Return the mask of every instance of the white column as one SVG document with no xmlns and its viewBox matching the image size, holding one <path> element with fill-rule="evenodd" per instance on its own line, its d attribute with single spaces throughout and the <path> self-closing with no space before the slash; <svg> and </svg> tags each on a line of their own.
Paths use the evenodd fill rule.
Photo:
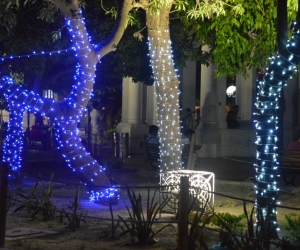
<svg viewBox="0 0 300 250">
<path fill-rule="evenodd" d="M 129 154 L 134 153 L 142 151 L 140 144 L 143 140 L 143 135 L 147 132 L 147 128 L 142 122 L 143 90 L 144 90 L 142 82 L 134 83 L 131 77 L 126 77 L 128 78 L 123 78 L 123 82 L 122 105 L 122 121 L 118 124 L 117 128 L 117 132 L 122 133 L 129 133 Z"/>
<path fill-rule="evenodd" d="M 195 109 L 196 99 L 196 92 L 195 94 L 196 88 L 196 62 L 191 61 L 187 61 L 185 66 L 187 67 L 183 68 L 182 77 L 182 109 L 189 108 L 193 111 Z"/>
<path fill-rule="evenodd" d="M 254 103 L 253 105 L 253 95 L 255 92 L 256 81 L 256 77 L 255 72 L 250 72 L 249 70 L 248 74 L 250 75 L 246 78 L 245 78 L 240 74 L 239 73 L 236 77 L 236 88 L 237 86 L 236 95 L 236 104 L 239 105 L 239 112 L 238 116 L 241 117 L 241 127 L 252 127 L 253 125 L 252 116 Z"/>
<path fill-rule="evenodd" d="M 204 65 L 201 65 L 201 96 L 200 100 L 201 112 L 202 119 L 200 124 L 204 127 L 208 127 L 206 126 L 212 127 L 216 126 L 216 99 L 217 85 L 217 81 L 214 77 L 216 67 L 213 63 L 208 66 Z"/>
<path fill-rule="evenodd" d="M 216 110 L 217 118 L 216 116 L 217 122 L 218 129 L 219 128 L 227 128 L 226 117 L 226 78 L 222 77 L 217 79 L 217 87 Z"/>
<path fill-rule="evenodd" d="M 123 123 L 134 124 L 141 124 L 142 111 L 141 107 L 142 97 L 142 83 L 135 83 L 133 82 L 131 77 L 126 77 L 128 78 L 123 78 L 123 84 L 122 105 L 122 121 Z"/>
<path fill-rule="evenodd" d="M 217 79 L 214 78 L 214 72 L 217 67 L 213 64 L 208 65 L 210 66 L 201 65 L 201 95 L 200 99 L 201 113 L 201 123 L 198 127 L 196 131 L 196 145 L 202 142 L 202 148 L 197 152 L 200 157 L 217 157 L 217 147 L 219 135 L 218 131 L 217 122 L 217 86 Z"/>
<path fill-rule="evenodd" d="M 152 85 L 154 86 L 147 86 L 147 100 L 146 117 L 146 121 L 148 126 L 153 125 L 158 125 L 157 122 L 158 118 L 157 113 L 157 105 L 156 90 L 156 86 Z"/>
</svg>

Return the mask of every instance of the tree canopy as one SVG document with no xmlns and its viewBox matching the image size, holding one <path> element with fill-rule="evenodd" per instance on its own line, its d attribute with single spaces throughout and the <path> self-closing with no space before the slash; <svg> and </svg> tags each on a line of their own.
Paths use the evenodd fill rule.
<svg viewBox="0 0 300 250">
<path fill-rule="evenodd" d="M 268 58 L 276 53 L 276 23 L 277 19 L 276 6 L 276 1 L 268 0 L 269 1 L 261 0 L 248 1 L 238 0 L 232 0 L 226 1 L 228 5 L 224 6 L 224 11 L 226 11 L 226 15 L 212 15 L 212 18 L 197 18 L 200 16 L 192 13 L 189 18 L 183 19 L 191 37 L 195 40 L 198 40 L 200 44 L 207 45 L 211 48 L 212 55 L 211 60 L 218 65 L 217 76 L 233 76 L 240 72 L 246 75 L 248 69 L 256 70 L 265 68 L 268 63 Z M 298 0 L 288 0 L 288 12 L 289 22 L 295 20 Z M 237 12 L 232 6 L 240 4 L 243 8 L 243 12 Z"/>
</svg>

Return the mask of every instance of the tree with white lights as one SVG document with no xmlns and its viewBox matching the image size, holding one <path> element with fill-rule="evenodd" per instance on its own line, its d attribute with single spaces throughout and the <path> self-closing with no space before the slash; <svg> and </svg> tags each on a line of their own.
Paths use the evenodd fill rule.
<svg viewBox="0 0 300 250">
<path fill-rule="evenodd" d="M 218 17 L 210 20 L 197 30 L 192 30 L 191 35 L 199 36 L 205 44 L 209 44 L 212 48 L 213 60 L 218 65 L 217 76 L 233 76 L 240 72 L 246 75 L 248 70 L 253 70 L 262 69 L 268 65 L 265 75 L 258 80 L 257 113 L 256 111 L 257 145 L 256 184 L 258 224 L 260 228 L 263 219 L 268 219 L 268 230 L 272 230 L 277 225 L 276 218 L 276 197 L 278 194 L 277 179 L 279 171 L 278 150 L 278 124 L 282 118 L 278 116 L 278 111 L 283 88 L 287 81 L 296 70 L 299 59 L 300 52 L 299 41 L 299 25 L 300 17 L 298 0 L 280 0 L 276 2 L 256 0 L 257 1 L 243 1 L 243 7 L 245 11 L 243 15 L 235 17 L 228 12 L 226 16 Z M 288 39 L 288 24 L 295 20 L 297 21 L 292 24 L 292 35 Z"/>
<path fill-rule="evenodd" d="M 181 163 L 181 139 L 179 113 L 179 80 L 174 66 L 170 35 L 169 14 L 174 11 L 187 11 L 188 15 L 194 16 L 209 17 L 213 15 L 225 14 L 224 9 L 226 1 L 221 1 L 217 0 L 213 2 L 204 1 L 198 2 L 192 2 L 168 0 L 141 0 L 137 2 L 136 7 L 143 8 L 146 12 L 146 22 L 148 33 L 150 60 L 154 77 L 154 84 L 156 88 L 157 107 L 160 143 L 161 162 L 160 166 L 162 171 L 175 170 L 179 170 L 182 168 Z M 235 12 L 239 13 L 243 12 L 241 6 L 235 6 Z M 187 10 L 186 8 L 188 4 L 191 9 Z"/>
<path fill-rule="evenodd" d="M 286 82 L 296 70 L 300 60 L 300 11 L 298 10 L 296 20 L 291 26 L 292 34 L 288 41 L 287 0 L 282 0 L 277 2 L 277 50 L 278 54 L 270 58 L 270 63 L 264 76 L 258 80 L 259 85 L 258 88 L 256 121 L 257 137 L 257 163 L 256 167 L 257 177 L 256 175 L 257 183 L 256 189 L 257 197 L 258 223 L 262 222 L 260 216 L 266 217 L 268 213 L 269 231 L 277 224 L 276 217 L 276 197 L 278 193 L 277 181 L 277 177 L 279 170 L 277 137 L 278 123 L 278 119 L 279 99 Z M 298 0 L 298 9 L 300 7 L 300 3 Z"/>
</svg>

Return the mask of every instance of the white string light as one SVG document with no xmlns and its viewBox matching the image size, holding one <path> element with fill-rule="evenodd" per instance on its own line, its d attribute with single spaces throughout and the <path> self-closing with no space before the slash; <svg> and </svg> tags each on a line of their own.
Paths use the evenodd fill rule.
<svg viewBox="0 0 300 250">
<path fill-rule="evenodd" d="M 178 86 L 178 76 L 174 67 L 169 29 L 162 30 L 164 31 L 156 30 L 152 30 L 148 38 L 150 61 L 154 77 L 154 84 L 156 87 L 157 107 L 158 123 L 160 130 L 159 129 L 160 147 L 160 167 L 162 171 L 177 170 L 182 169 L 181 158 L 181 137 L 179 119 L 179 108 L 178 97 L 179 93 Z"/>
<path fill-rule="evenodd" d="M 277 213 L 275 204 L 277 195 L 279 190 L 277 186 L 278 168 L 279 166 L 277 150 L 278 149 L 277 145 L 278 115 L 277 115 L 279 107 L 278 101 L 280 97 L 281 90 L 285 86 L 287 81 L 295 70 L 300 59 L 299 47 L 300 41 L 299 28 L 295 22 L 294 24 L 292 37 L 287 43 L 287 51 L 291 54 L 286 58 L 279 54 L 275 57 L 270 58 L 270 66 L 266 69 L 266 73 L 262 80 L 258 80 L 258 89 L 256 106 L 257 110 L 255 114 L 257 117 L 256 123 L 257 137 L 256 141 L 257 147 L 257 151 L 256 156 L 257 160 L 257 164 L 255 164 L 257 185 L 255 185 L 257 197 L 256 206 L 258 210 L 257 217 L 258 222 L 262 221 L 260 218 L 260 212 L 265 219 L 268 213 L 270 221 L 273 225 L 277 225 L 277 221 L 276 217 Z"/>
</svg>

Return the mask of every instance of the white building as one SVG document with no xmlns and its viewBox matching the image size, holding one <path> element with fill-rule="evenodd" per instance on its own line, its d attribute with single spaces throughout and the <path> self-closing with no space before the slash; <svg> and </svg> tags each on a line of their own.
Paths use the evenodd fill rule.
<svg viewBox="0 0 300 250">
<path fill-rule="evenodd" d="M 239 115 L 241 118 L 241 125 L 240 129 L 227 129 L 226 118 L 226 78 L 216 78 L 215 73 L 216 65 L 201 65 L 201 69 L 196 67 L 196 62 L 187 62 L 187 67 L 180 71 L 180 88 L 182 93 L 180 100 L 183 109 L 195 107 L 195 95 L 196 87 L 197 71 L 200 71 L 200 91 L 201 123 L 196 129 L 196 144 L 200 142 L 204 145 L 197 153 L 199 157 L 219 157 L 224 156 L 251 157 L 255 157 L 256 150 L 255 137 L 255 130 L 253 118 L 253 112 L 255 112 L 256 86 L 256 77 L 255 73 L 249 72 L 249 76 L 246 80 L 242 75 L 236 75 L 236 98 L 235 103 L 240 106 Z M 144 134 L 148 134 L 148 125 L 157 124 L 155 90 L 155 86 L 146 86 L 142 83 L 133 83 L 131 78 L 123 78 L 122 122 L 117 126 L 117 132 L 124 133 L 129 133 L 130 143 L 130 148 L 129 153 L 140 153 L 142 149 L 139 146 Z M 299 126 L 299 76 L 297 76 L 288 81 L 288 86 L 284 89 L 285 103 L 286 110 L 285 110 L 283 123 L 284 133 L 284 148 L 286 149 L 290 141 L 295 139 Z"/>
</svg>

